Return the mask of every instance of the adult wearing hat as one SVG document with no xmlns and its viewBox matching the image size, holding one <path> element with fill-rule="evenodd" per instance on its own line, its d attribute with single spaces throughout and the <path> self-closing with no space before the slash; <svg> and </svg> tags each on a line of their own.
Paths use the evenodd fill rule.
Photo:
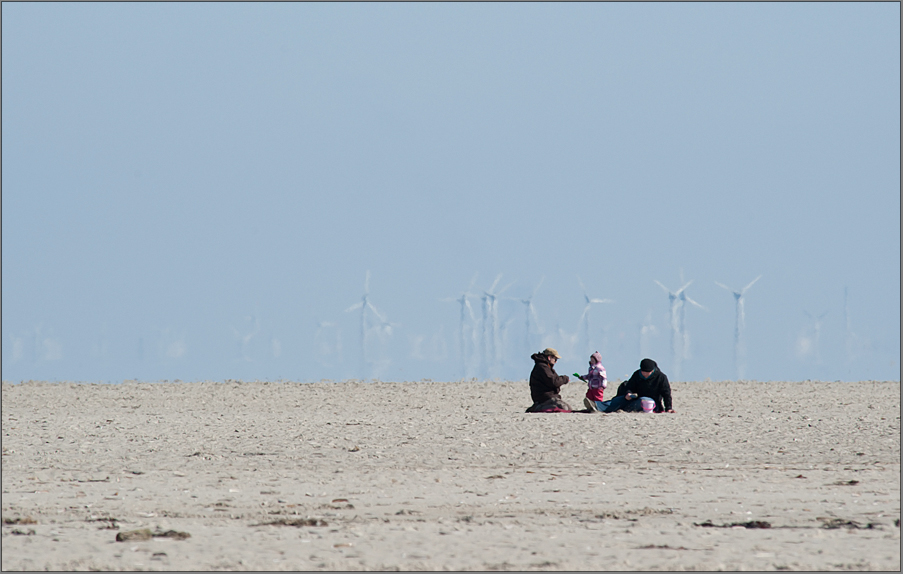
<svg viewBox="0 0 903 574">
<path fill-rule="evenodd" d="M 560 387 L 568 383 L 569 379 L 567 375 L 558 375 L 554 369 L 554 365 L 561 357 L 557 350 L 549 347 L 542 351 L 531 356 L 535 363 L 534 367 L 531 373 L 529 382 L 533 404 L 526 412 L 571 412 L 571 408 L 561 397 L 559 392 Z"/>
<path fill-rule="evenodd" d="M 609 413 L 621 410 L 631 412 L 664 412 L 673 413 L 670 383 L 666 375 L 659 370 L 655 361 L 645 357 L 641 362 L 639 370 L 635 371 L 628 381 L 619 387 L 618 396 L 608 401 L 601 403 L 604 408 L 600 411 Z"/>
</svg>

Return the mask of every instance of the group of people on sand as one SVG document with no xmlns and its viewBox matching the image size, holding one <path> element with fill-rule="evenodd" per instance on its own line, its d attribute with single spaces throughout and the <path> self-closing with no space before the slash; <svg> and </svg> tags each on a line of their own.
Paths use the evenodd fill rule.
<svg viewBox="0 0 903 574">
<path fill-rule="evenodd" d="M 611 413 L 616 411 L 637 412 L 662 412 L 673 413 L 670 383 L 666 375 L 659 370 L 655 361 L 645 357 L 640 363 L 640 368 L 634 372 L 630 379 L 619 386 L 615 397 L 609 400 L 604 400 L 604 391 L 609 386 L 605 369 L 601 362 L 601 354 L 594 351 L 589 360 L 589 372 L 585 375 L 573 374 L 588 385 L 584 402 L 585 409 L 574 411 L 561 397 L 559 389 L 570 381 L 568 375 L 558 375 L 553 367 L 561 357 L 555 349 L 548 348 L 531 356 L 535 364 L 530 376 L 530 387 L 533 404 L 526 412 L 540 413 L 557 412 Z"/>
</svg>

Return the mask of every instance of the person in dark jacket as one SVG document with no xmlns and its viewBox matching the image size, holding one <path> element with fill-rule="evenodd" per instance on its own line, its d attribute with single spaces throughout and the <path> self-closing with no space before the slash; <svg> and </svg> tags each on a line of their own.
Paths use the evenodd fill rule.
<svg viewBox="0 0 903 574">
<path fill-rule="evenodd" d="M 670 385 L 667 376 L 658 369 L 656 362 L 651 359 L 646 358 L 641 361 L 639 370 L 635 371 L 628 381 L 619 386 L 618 395 L 614 399 L 601 403 L 605 407 L 601 412 L 614 412 L 620 410 L 631 412 L 644 412 L 642 404 L 644 400 L 654 403 L 654 412 L 663 412 L 674 413 Z"/>
<path fill-rule="evenodd" d="M 531 373 L 529 382 L 533 404 L 526 412 L 571 412 L 571 408 L 561 397 L 559 391 L 562 386 L 568 383 L 569 379 L 567 375 L 558 375 L 554 369 L 554 365 L 561 357 L 555 349 L 548 348 L 539 353 L 535 353 L 530 357 L 536 362 Z"/>
</svg>

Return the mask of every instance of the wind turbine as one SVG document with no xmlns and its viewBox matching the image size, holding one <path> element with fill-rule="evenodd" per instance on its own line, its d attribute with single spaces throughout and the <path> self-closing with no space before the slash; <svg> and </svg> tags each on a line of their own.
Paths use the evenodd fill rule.
<svg viewBox="0 0 903 574">
<path fill-rule="evenodd" d="M 509 343 L 510 325 L 515 321 L 515 317 L 512 315 L 506 320 L 501 323 L 499 330 L 501 343 L 498 347 L 502 350 L 501 355 L 501 368 L 505 367 L 507 364 L 504 360 L 504 350 L 509 348 Z"/>
<path fill-rule="evenodd" d="M 315 336 L 315 341 L 317 348 L 318 360 L 325 366 L 330 367 L 336 364 L 340 364 L 342 359 L 341 352 L 341 333 L 336 323 L 324 320 L 317 323 L 318 327 Z"/>
<path fill-rule="evenodd" d="M 844 326 L 845 330 L 844 337 L 845 349 L 847 357 L 847 363 L 851 363 L 852 353 L 852 338 L 851 325 L 848 308 L 848 289 L 845 285 L 844 290 L 844 305 L 843 309 L 844 319 Z"/>
<path fill-rule="evenodd" d="M 539 321 L 534 307 L 532 301 L 536 293 L 543 282 L 544 275 L 534 288 L 530 296 L 525 299 L 509 298 L 508 299 L 522 303 L 525 307 L 525 334 L 526 352 L 528 356 L 533 352 L 533 347 L 531 343 L 531 335 L 533 331 L 539 329 Z M 541 335 L 541 331 L 538 333 Z"/>
<path fill-rule="evenodd" d="M 813 324 L 814 340 L 813 344 L 815 355 L 816 364 L 821 364 L 820 347 L 819 349 L 820 332 L 822 324 L 822 319 L 829 313 L 826 311 L 819 315 L 817 318 L 812 316 L 809 312 L 804 310 L 804 313 L 812 320 Z"/>
<path fill-rule="evenodd" d="M 499 274 L 489 289 L 484 291 L 482 298 L 484 323 L 483 328 L 484 370 L 487 377 L 494 374 L 499 361 L 498 330 L 498 296 L 510 287 L 514 282 L 510 283 L 499 291 L 495 291 L 503 274 Z"/>
<path fill-rule="evenodd" d="M 681 341 L 682 347 L 681 352 L 681 356 L 683 360 L 690 358 L 689 349 L 689 336 L 686 329 L 685 318 L 686 303 L 688 302 L 698 307 L 703 310 L 708 310 L 703 306 L 688 297 L 685 290 L 681 290 L 679 297 L 681 302 L 680 307 L 680 323 Z"/>
<path fill-rule="evenodd" d="M 761 274 L 739 291 L 733 290 L 721 283 L 715 281 L 715 284 L 731 292 L 735 298 L 736 306 L 735 339 L 735 348 L 734 353 L 735 365 L 738 380 L 742 380 L 745 374 L 745 346 L 743 338 L 743 334 L 745 327 L 744 294 L 749 288 L 761 278 Z"/>
<path fill-rule="evenodd" d="M 652 320 L 652 310 L 649 309 L 643 322 L 640 326 L 640 356 L 645 357 L 650 357 L 649 338 L 657 334 L 657 329 Z"/>
<path fill-rule="evenodd" d="M 679 381 L 681 362 L 683 355 L 683 334 L 681 330 L 681 316 L 680 311 L 684 301 L 681 297 L 684 291 L 693 281 L 688 282 L 675 292 L 672 292 L 660 282 L 657 280 L 653 280 L 669 295 L 669 308 L 671 335 L 671 350 L 674 374 L 674 379 Z"/>
<path fill-rule="evenodd" d="M 239 349 L 239 353 L 244 361 L 252 361 L 250 349 L 252 339 L 260 332 L 260 324 L 259 319 L 256 313 L 249 316 L 245 316 L 245 321 L 250 321 L 252 328 L 244 334 L 240 332 L 234 327 L 232 327 L 232 331 L 238 342 Z"/>
<path fill-rule="evenodd" d="M 477 297 L 471 291 L 478 275 L 475 273 L 466 291 L 463 292 L 459 298 L 445 298 L 440 300 L 444 302 L 457 302 L 461 305 L 460 314 L 460 352 L 462 379 L 467 379 L 466 342 L 466 319 L 468 313 L 471 321 L 471 327 L 472 343 L 475 349 L 476 341 L 476 321 L 468 297 Z"/>
<path fill-rule="evenodd" d="M 613 300 L 607 299 L 589 298 L 586 288 L 579 276 L 576 276 L 583 292 L 584 298 L 586 303 L 580 319 L 583 324 L 584 336 L 587 354 L 592 353 L 589 337 L 589 324 L 588 313 L 592 304 L 613 303 Z"/>
<path fill-rule="evenodd" d="M 370 271 L 368 270 L 365 277 L 364 293 L 359 302 L 344 310 L 350 312 L 359 309 L 361 310 L 361 351 L 362 375 L 365 379 L 367 375 L 368 358 L 367 349 L 367 309 L 380 321 L 379 329 L 387 335 L 391 335 L 391 329 L 394 324 L 388 322 L 384 315 L 379 312 L 369 300 L 369 289 Z"/>
<path fill-rule="evenodd" d="M 579 330 L 571 334 L 566 332 L 558 325 L 555 326 L 558 334 L 558 341 L 556 345 L 560 353 L 564 357 L 573 357 L 576 352 L 576 349 L 579 337 Z"/>
</svg>

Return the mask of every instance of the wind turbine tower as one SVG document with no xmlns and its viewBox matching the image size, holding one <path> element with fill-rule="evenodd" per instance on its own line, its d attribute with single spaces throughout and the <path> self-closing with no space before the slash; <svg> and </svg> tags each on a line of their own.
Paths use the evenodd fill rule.
<svg viewBox="0 0 903 574">
<path fill-rule="evenodd" d="M 364 293 L 360 301 L 346 309 L 345 312 L 350 312 L 359 309 L 361 310 L 360 327 L 361 325 L 361 366 L 362 378 L 366 379 L 368 372 L 369 359 L 367 350 L 367 309 L 380 320 L 380 328 L 384 329 L 387 334 L 391 334 L 391 328 L 392 324 L 387 321 L 384 315 L 381 314 L 369 300 L 369 289 L 370 271 L 368 270 L 365 277 Z"/>
<path fill-rule="evenodd" d="M 460 355 L 462 379 L 467 379 L 467 346 L 466 325 L 467 313 L 470 316 L 472 341 L 474 346 L 476 342 L 476 321 L 468 297 L 477 297 L 471 291 L 478 275 L 475 273 L 467 290 L 461 294 L 460 298 L 446 298 L 441 301 L 448 302 L 455 301 L 461 305 L 460 316 Z"/>
<path fill-rule="evenodd" d="M 703 306 L 686 295 L 686 287 L 680 291 L 678 298 L 680 299 L 680 323 L 679 325 L 681 336 L 680 340 L 681 344 L 681 358 L 685 360 L 690 358 L 689 347 L 689 336 L 686 329 L 685 317 L 686 303 L 690 303 L 703 310 L 708 310 Z"/>
<path fill-rule="evenodd" d="M 650 308 L 643 322 L 639 328 L 639 343 L 640 355 L 643 357 L 650 357 L 650 337 L 657 334 L 657 329 L 652 320 L 652 311 Z"/>
<path fill-rule="evenodd" d="M 244 334 L 234 327 L 231 328 L 236 339 L 238 344 L 238 353 L 241 358 L 246 361 L 252 361 L 252 348 L 251 343 L 253 338 L 259 334 L 260 328 L 259 318 L 256 313 L 245 317 L 245 320 L 250 322 L 252 328 Z"/>
<path fill-rule="evenodd" d="M 674 380 L 680 380 L 681 361 L 683 354 L 683 336 L 681 332 L 680 317 L 679 312 L 682 305 L 681 294 L 693 281 L 688 282 L 675 292 L 672 292 L 660 282 L 657 280 L 653 280 L 668 294 L 669 300 L 669 310 L 671 334 L 671 351 L 674 376 Z"/>
<path fill-rule="evenodd" d="M 804 313 L 809 317 L 813 324 L 813 332 L 814 334 L 813 347 L 815 355 L 815 363 L 821 365 L 820 346 L 820 332 L 822 324 L 822 319 L 829 313 L 826 311 L 819 315 L 817 318 L 812 316 L 809 312 L 804 310 Z"/>
<path fill-rule="evenodd" d="M 585 302 L 585 306 L 581 317 L 581 321 L 583 325 L 585 349 L 587 355 L 593 352 L 590 340 L 589 315 L 588 316 L 589 310 L 592 304 L 598 304 L 611 303 L 614 301 L 609 299 L 589 298 L 586 288 L 579 276 L 577 276 L 578 281 L 582 289 Z"/>
<path fill-rule="evenodd" d="M 848 308 L 848 289 L 845 285 L 844 290 L 844 305 L 843 309 L 844 317 L 844 324 L 845 328 L 844 339 L 846 358 L 848 365 L 852 362 L 854 355 L 854 335 L 851 329 L 851 323 Z"/>
<path fill-rule="evenodd" d="M 502 276 L 500 273 L 489 289 L 484 291 L 482 298 L 484 323 L 483 328 L 483 373 L 487 378 L 495 375 L 500 358 L 499 353 L 498 334 L 499 330 L 498 319 L 498 297 L 513 284 L 513 282 L 496 292 L 495 290 Z"/>
<path fill-rule="evenodd" d="M 733 290 L 721 283 L 716 282 L 717 285 L 731 292 L 735 298 L 736 308 L 735 337 L 734 361 L 738 380 L 742 380 L 745 375 L 745 363 L 746 355 L 745 342 L 743 336 L 745 329 L 744 295 L 749 288 L 761 278 L 761 274 L 739 291 Z"/>
<path fill-rule="evenodd" d="M 524 299 L 509 298 L 512 300 L 522 303 L 525 307 L 525 350 L 528 357 L 533 351 L 534 353 L 531 337 L 534 331 L 539 331 L 539 324 L 537 315 L 534 307 L 532 301 L 536 293 L 544 280 L 543 276 L 528 298 Z"/>
</svg>

